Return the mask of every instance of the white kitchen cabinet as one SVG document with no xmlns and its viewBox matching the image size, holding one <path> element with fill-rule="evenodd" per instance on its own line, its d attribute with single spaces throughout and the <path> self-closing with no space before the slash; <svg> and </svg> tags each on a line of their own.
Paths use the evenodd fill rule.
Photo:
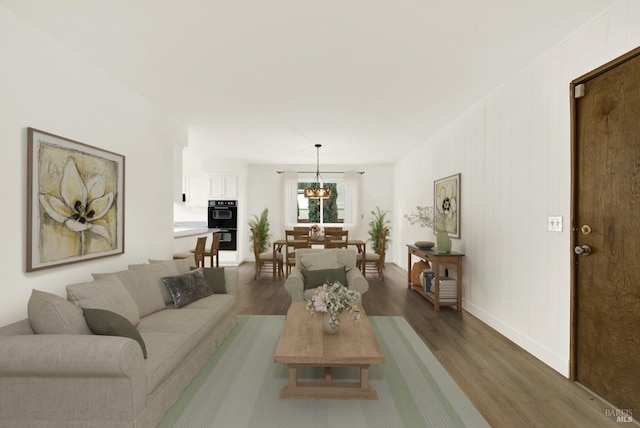
<svg viewBox="0 0 640 428">
<path fill-rule="evenodd" d="M 185 177 L 185 203 L 189 206 L 207 206 L 208 200 L 212 199 L 229 198 L 233 198 L 237 197 L 237 176 L 233 175 L 217 174 L 212 175 L 200 176 L 189 176 Z"/>
<path fill-rule="evenodd" d="M 237 176 L 233 175 L 210 175 L 211 181 L 211 192 L 210 196 L 213 198 L 233 198 L 237 197 Z"/>
<path fill-rule="evenodd" d="M 209 176 L 191 176 L 189 177 L 185 177 L 185 204 L 191 206 L 206 206 L 208 201 L 211 190 L 211 181 Z"/>
</svg>

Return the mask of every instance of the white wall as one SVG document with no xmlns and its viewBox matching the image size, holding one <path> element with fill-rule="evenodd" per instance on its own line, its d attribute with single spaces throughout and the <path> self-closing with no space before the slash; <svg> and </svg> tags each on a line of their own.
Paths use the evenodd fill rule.
<svg viewBox="0 0 640 428">
<path fill-rule="evenodd" d="M 640 1 L 623 0 L 575 34 L 562 42 L 476 104 L 465 113 L 396 164 L 394 174 L 396 183 L 394 204 L 398 207 L 393 218 L 397 237 L 392 250 L 402 266 L 407 266 L 406 244 L 432 233 L 410 225 L 401 217 L 419 205 L 433 205 L 433 180 L 461 172 L 461 240 L 453 240 L 453 249 L 464 252 L 464 308 L 564 375 L 569 376 L 570 332 L 570 132 L 569 83 L 574 79 L 640 45 Z M 563 215 L 562 233 L 547 232 L 548 215 Z M 399 183 L 416 183 L 426 190 L 421 193 Z M 415 171 L 424 171 L 416 177 Z"/>
<path fill-rule="evenodd" d="M 128 264 L 139 263 L 151 258 L 169 258 L 172 253 L 173 152 L 175 144 L 185 145 L 187 136 L 186 128 L 167 115 L 153 108 L 147 101 L 30 25 L 0 6 L 0 56 L 2 63 L 0 70 L 0 140 L 4 149 L 0 161 L 0 172 L 3 184 L 3 208 L 0 212 L 0 223 L 4 225 L 0 258 L 2 277 L 0 284 L 0 326 L 26 317 L 27 302 L 33 288 L 66 296 L 65 286 L 69 283 L 91 280 L 91 273 L 126 269 Z M 26 274 L 26 223 L 27 127 L 32 127 L 121 154 L 126 155 L 125 200 L 125 254 Z"/>
<path fill-rule="evenodd" d="M 272 240 L 279 239 L 284 239 L 284 205 L 283 176 L 275 171 L 313 171 L 317 168 L 315 164 L 301 165 L 281 165 L 251 164 L 249 168 L 247 187 L 247 223 L 251 215 L 260 215 L 264 208 L 269 208 L 269 217 L 271 224 Z M 322 171 L 366 171 L 359 177 L 359 195 L 358 204 L 361 215 L 356 230 L 349 233 L 350 238 L 368 240 L 369 222 L 371 218 L 371 212 L 378 207 L 383 211 L 389 211 L 388 219 L 392 219 L 394 182 L 392 165 L 333 165 L 324 163 L 320 166 Z M 248 226 L 242 238 L 248 243 L 249 237 L 249 231 Z M 247 248 L 246 258 L 253 261 L 253 253 Z M 339 176 L 324 174 L 325 179 L 334 178 Z M 393 227 L 390 232 L 392 240 L 395 239 Z M 386 259 L 390 262 L 394 261 L 391 255 Z"/>
</svg>

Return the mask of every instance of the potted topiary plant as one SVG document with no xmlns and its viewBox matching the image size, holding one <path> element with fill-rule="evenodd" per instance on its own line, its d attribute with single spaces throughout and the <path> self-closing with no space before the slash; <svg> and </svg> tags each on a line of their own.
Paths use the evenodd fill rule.
<svg viewBox="0 0 640 428">
<path fill-rule="evenodd" d="M 260 239 L 259 243 L 260 253 L 266 252 L 269 248 L 271 235 L 269 234 L 270 224 L 268 218 L 268 208 L 265 208 L 259 217 L 254 214 L 252 219 L 248 223 L 251 228 L 255 228 L 258 232 Z M 251 234 L 249 241 L 253 242 L 253 237 Z"/>
<path fill-rule="evenodd" d="M 379 244 L 379 238 L 382 231 L 385 227 L 389 230 L 388 224 L 389 226 L 390 222 L 386 217 L 389 212 L 387 211 L 381 211 L 379 207 L 376 206 L 376 211 L 370 211 L 373 217 L 369 224 L 370 228 L 368 232 L 372 244 L 372 248 L 375 253 L 379 253 L 378 242 Z M 388 231 L 385 238 L 385 250 L 387 247 L 387 245 L 390 240 L 390 234 Z"/>
</svg>

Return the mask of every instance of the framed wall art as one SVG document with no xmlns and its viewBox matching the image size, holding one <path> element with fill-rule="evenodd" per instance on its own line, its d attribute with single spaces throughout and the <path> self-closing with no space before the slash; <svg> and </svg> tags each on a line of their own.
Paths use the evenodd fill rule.
<svg viewBox="0 0 640 428">
<path fill-rule="evenodd" d="M 461 174 L 457 174 L 434 181 L 434 208 L 436 220 L 436 226 L 438 229 L 442 228 L 447 231 L 450 237 L 455 238 L 460 238 L 460 184 Z M 434 233 L 437 231 L 434 228 Z"/>
<path fill-rule="evenodd" d="M 32 128 L 28 128 L 28 151 L 27 248 L 27 272 L 124 253 L 124 221 L 125 157 L 118 154 Z"/>
</svg>

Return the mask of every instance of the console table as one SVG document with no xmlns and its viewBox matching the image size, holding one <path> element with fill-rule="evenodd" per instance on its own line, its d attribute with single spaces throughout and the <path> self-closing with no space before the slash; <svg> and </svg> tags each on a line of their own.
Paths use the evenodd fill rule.
<svg viewBox="0 0 640 428">
<path fill-rule="evenodd" d="M 408 288 L 412 288 L 428 300 L 434 304 L 435 311 L 439 311 L 441 306 L 456 306 L 458 312 L 462 312 L 462 258 L 464 254 L 455 252 L 443 253 L 438 253 L 437 248 L 428 250 L 420 249 L 414 245 L 408 244 Z M 416 256 L 432 264 L 432 268 L 435 274 L 433 279 L 434 297 L 430 296 L 424 291 L 420 285 L 413 285 L 411 281 L 412 255 Z M 439 283 L 440 277 L 440 265 L 455 265 L 456 270 L 457 296 L 455 301 L 440 301 L 440 287 Z"/>
</svg>

